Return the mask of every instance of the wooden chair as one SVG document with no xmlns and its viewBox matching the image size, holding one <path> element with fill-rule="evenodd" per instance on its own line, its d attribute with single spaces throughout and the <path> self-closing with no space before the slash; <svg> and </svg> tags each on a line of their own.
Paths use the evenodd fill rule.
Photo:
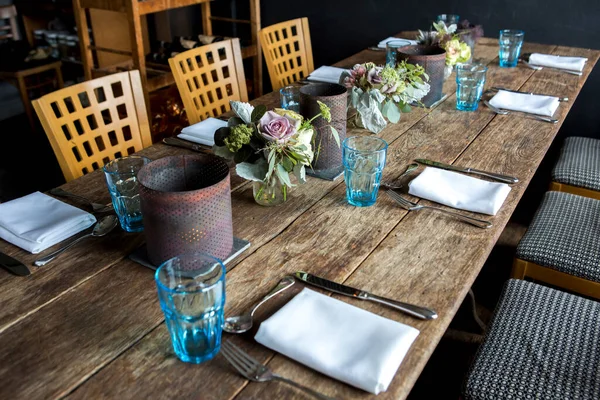
<svg viewBox="0 0 600 400">
<path fill-rule="evenodd" d="M 248 102 L 248 96 L 243 66 L 239 39 L 236 38 L 198 47 L 179 54 L 169 60 L 170 67 L 175 79 L 176 84 L 184 105 L 190 124 L 195 124 L 209 117 L 215 117 L 232 109 L 229 100 Z"/>
<path fill-rule="evenodd" d="M 105 76 L 68 87 L 46 95 L 32 102 L 56 156 L 67 182 L 100 168 L 113 159 L 129 155 L 151 145 L 152 141 L 139 71 L 134 70 Z"/>
<path fill-rule="evenodd" d="M 553 168 L 552 173 L 552 181 L 550 185 L 550 190 L 564 192 L 592 198 L 600 200 L 600 140 L 591 138 L 572 136 L 566 138 L 561 150 L 560 156 Z"/>
<path fill-rule="evenodd" d="M 52 90 L 59 89 L 64 86 L 61 68 L 62 64 L 59 60 L 52 59 L 47 63 L 34 62 L 28 67 L 26 62 L 20 69 L 0 70 L 0 79 L 8 81 L 14 84 L 18 88 L 25 112 L 27 116 L 32 130 L 36 128 L 31 105 L 31 93 L 35 92 L 34 97 L 42 93 L 48 92 L 47 87 L 52 86 Z M 0 40 L 20 40 L 20 36 L 17 21 L 17 11 L 14 5 L 0 6 L 0 20 L 3 20 L 3 25 L 0 25 Z"/>
<path fill-rule="evenodd" d="M 15 5 L 8 5 L 4 6 L 0 6 L 0 20 L 3 20 L 3 24 L 0 27 L 0 40 L 10 39 L 15 40 L 19 40 L 20 36 L 17 21 L 17 11 Z"/>
<path fill-rule="evenodd" d="M 259 37 L 265 58 L 273 90 L 275 91 L 296 81 L 306 78 L 309 74 L 313 72 L 314 68 L 309 26 L 307 18 L 301 18 L 283 22 L 266 27 L 260 30 Z"/>
<path fill-rule="evenodd" d="M 523 279 L 527 278 L 578 293 L 582 295 L 600 299 L 600 230 L 600 200 L 563 192 L 549 191 L 545 195 L 527 231 L 517 246 L 511 278 Z"/>
</svg>

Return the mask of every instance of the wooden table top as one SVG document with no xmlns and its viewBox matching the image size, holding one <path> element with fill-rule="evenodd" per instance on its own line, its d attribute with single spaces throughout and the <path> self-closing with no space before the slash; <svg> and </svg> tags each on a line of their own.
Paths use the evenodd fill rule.
<svg viewBox="0 0 600 400">
<path fill-rule="evenodd" d="M 568 97 L 571 101 L 560 104 L 555 116 L 560 122 L 554 125 L 515 115 L 496 115 L 483 105 L 475 112 L 457 112 L 454 75 L 445 82 L 444 92 L 450 96 L 432 111 L 416 107 L 396 124 L 391 124 L 379 135 L 390 143 L 383 181 L 393 181 L 414 158 L 426 158 L 520 177 L 496 217 L 486 216 L 495 226 L 485 231 L 442 214 L 428 211 L 406 212 L 383 194 L 373 207 L 357 208 L 346 204 L 343 178 L 333 182 L 308 177 L 307 183 L 290 191 L 288 202 L 276 207 L 261 207 L 253 201 L 251 185 L 232 175 L 232 195 L 234 234 L 251 242 L 251 247 L 228 267 L 226 315 L 243 312 L 267 293 L 286 274 L 304 270 L 387 297 L 433 308 L 440 314 L 435 321 L 421 321 L 384 306 L 336 296 L 343 301 L 421 330 L 387 391 L 377 398 L 406 398 L 467 293 L 547 151 L 600 54 L 596 50 L 526 43 L 521 51 L 588 57 L 582 77 L 545 69 L 538 72 L 523 66 L 509 69 L 499 68 L 497 38 L 482 38 L 475 49 L 476 60 L 489 65 L 486 87 L 497 86 Z M 33 275 L 23 278 L 0 272 L 0 398 L 146 398 L 245 399 L 302 398 L 304 394 L 282 383 L 251 383 L 239 377 L 221 356 L 201 365 L 184 364 L 175 358 L 158 300 L 152 270 L 129 260 L 127 256 L 144 242 L 143 235 L 118 231 L 102 238 L 88 239 L 43 268 L 31 267 Z M 280 374 L 338 399 L 375 397 L 325 376 L 261 346 L 252 339 L 255 331 L 240 336 L 223 334 Z M 101 171 L 97 171 L 65 184 L 63 188 L 101 202 L 111 201 Z M 336 64 L 343 67 L 368 60 L 383 64 L 386 53 L 365 50 Z M 153 159 L 189 151 L 157 143 L 141 152 Z M 0 250 L 30 265 L 37 257 L 0 240 Z M 263 308 L 260 317 L 266 317 L 301 289 L 301 284 Z M 254 102 L 276 107 L 279 99 L 273 92 Z M 364 130 L 349 130 L 349 134 L 365 134 Z"/>
</svg>

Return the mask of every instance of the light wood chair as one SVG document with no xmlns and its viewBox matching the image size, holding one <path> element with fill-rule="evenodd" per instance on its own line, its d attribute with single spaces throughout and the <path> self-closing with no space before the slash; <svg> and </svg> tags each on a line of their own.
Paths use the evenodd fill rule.
<svg viewBox="0 0 600 400">
<path fill-rule="evenodd" d="M 283 22 L 266 27 L 260 30 L 259 35 L 260 43 L 262 47 L 272 86 L 274 91 L 279 89 L 292 83 L 305 78 L 314 71 L 314 66 L 308 20 L 307 18 L 300 18 Z"/>
<path fill-rule="evenodd" d="M 23 62 L 19 69 L 4 70 L 0 70 L 0 79 L 8 81 L 15 85 L 18 88 L 25 112 L 27 116 L 32 130 L 36 130 L 36 126 L 31 105 L 31 98 L 50 91 L 62 88 L 64 84 L 61 70 L 62 64 L 59 60 L 51 59 L 46 62 L 38 62 L 34 61 L 29 63 Z M 0 27 L 0 40 L 20 40 L 20 35 L 17 20 L 17 11 L 14 5 L 0 6 L 0 21 L 3 21 Z"/>
<path fill-rule="evenodd" d="M 20 36 L 17 21 L 17 11 L 15 5 L 8 5 L 4 6 L 0 6 L 0 20 L 4 21 L 2 25 L 0 25 L 0 40 L 11 39 L 15 40 L 19 40 Z"/>
<path fill-rule="evenodd" d="M 230 100 L 248 102 L 248 97 L 239 39 L 235 38 L 198 47 L 181 53 L 169 59 L 169 63 L 190 124 L 195 124 L 209 117 L 216 117 L 230 110 Z"/>
<path fill-rule="evenodd" d="M 135 70 L 109 75 L 91 80 L 62 89 L 46 95 L 32 102 L 56 156 L 66 181 L 75 179 L 101 167 L 113 159 L 129 155 L 151 145 L 152 141 L 139 71 Z"/>
</svg>

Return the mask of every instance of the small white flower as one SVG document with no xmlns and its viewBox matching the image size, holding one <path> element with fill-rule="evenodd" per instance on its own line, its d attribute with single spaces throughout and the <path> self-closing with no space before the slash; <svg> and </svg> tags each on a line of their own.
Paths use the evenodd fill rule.
<svg viewBox="0 0 600 400">
<path fill-rule="evenodd" d="M 298 143 L 306 146 L 307 150 L 302 152 L 307 156 L 309 161 L 308 166 L 312 162 L 314 155 L 311 144 L 312 139 L 314 132 L 312 129 L 305 129 L 297 132 L 296 141 L 297 139 Z"/>
</svg>

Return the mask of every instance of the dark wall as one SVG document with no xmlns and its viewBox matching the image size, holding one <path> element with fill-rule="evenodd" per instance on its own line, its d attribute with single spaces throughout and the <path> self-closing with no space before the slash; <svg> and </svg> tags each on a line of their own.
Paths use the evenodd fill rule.
<svg viewBox="0 0 600 400">
<path fill-rule="evenodd" d="M 299 5 L 282 6 L 279 0 L 262 0 L 262 26 L 300 17 L 309 17 L 315 67 L 328 65 L 351 55 L 387 37 L 406 30 L 428 29 L 437 14 L 457 14 L 473 23 L 482 24 L 486 37 L 496 37 L 500 29 L 521 29 L 525 31 L 525 40 L 531 42 L 600 49 L 600 0 L 491 0 L 486 1 L 462 0 L 447 1 L 441 0 L 420 0 L 409 2 L 398 0 L 305 0 Z M 557 158 L 563 139 L 568 136 L 584 136 L 600 138 L 600 103 L 597 99 L 600 91 L 600 68 L 598 65 L 590 76 L 528 188 L 513 217 L 517 222 L 527 224 L 549 185 L 551 169 Z M 269 87 L 268 78 L 264 87 Z"/>
</svg>

